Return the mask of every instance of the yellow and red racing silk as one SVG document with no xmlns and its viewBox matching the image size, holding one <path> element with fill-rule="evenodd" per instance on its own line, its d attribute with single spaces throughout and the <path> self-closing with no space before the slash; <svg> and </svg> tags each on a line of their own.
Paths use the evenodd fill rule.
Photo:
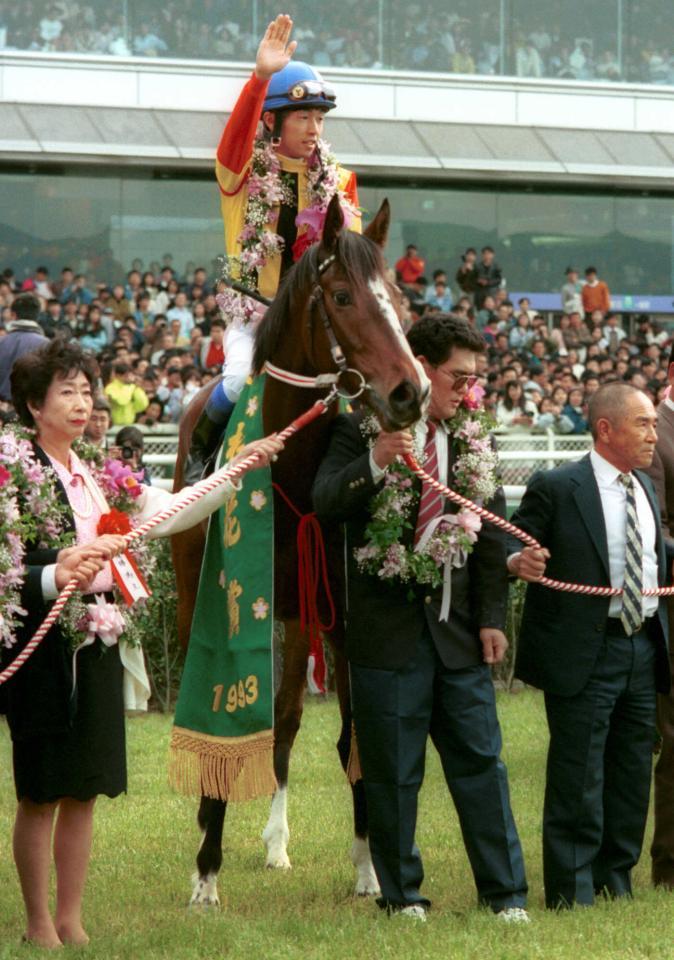
<svg viewBox="0 0 674 960">
<path fill-rule="evenodd" d="M 238 238 L 244 226 L 248 201 L 247 183 L 258 126 L 269 81 L 262 81 L 253 74 L 244 86 L 225 128 L 216 154 L 216 174 L 221 195 L 221 206 L 225 235 L 225 248 L 227 256 L 236 257 L 242 252 Z M 277 152 L 282 171 L 298 175 L 298 213 L 304 209 L 309 195 L 306 160 L 288 158 Z M 275 254 L 258 273 L 258 291 L 265 296 L 273 299 L 278 287 L 281 269 L 281 254 Z M 359 207 L 355 173 L 340 166 L 338 186 L 355 208 Z M 361 217 L 356 217 L 350 228 L 360 233 Z M 266 225 L 266 229 L 275 232 L 275 222 Z"/>
</svg>

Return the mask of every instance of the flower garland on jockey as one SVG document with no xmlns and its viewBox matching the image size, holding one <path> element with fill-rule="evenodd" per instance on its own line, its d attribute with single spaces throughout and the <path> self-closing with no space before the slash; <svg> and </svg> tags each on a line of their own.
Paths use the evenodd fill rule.
<svg viewBox="0 0 674 960">
<path fill-rule="evenodd" d="M 455 514 L 445 514 L 428 537 L 423 537 L 416 546 L 402 542 L 405 530 L 411 530 L 421 494 L 414 486 L 414 474 L 400 458 L 388 468 L 382 489 L 371 500 L 372 517 L 365 530 L 367 543 L 353 552 L 361 570 L 391 582 L 416 583 L 435 588 L 443 584 L 443 569 L 463 567 L 472 550 L 481 527 L 481 520 L 474 512 L 464 508 Z M 458 455 L 452 467 L 457 492 L 480 504 L 491 499 L 499 486 L 498 459 L 489 437 L 495 422 L 481 406 L 484 390 L 476 384 L 467 394 L 451 422 L 451 436 L 458 448 Z M 371 413 L 363 419 L 359 428 L 371 448 L 382 428 Z M 415 435 L 415 456 L 420 463 L 423 459 L 418 430 Z"/>
<path fill-rule="evenodd" d="M 26 615 L 20 599 L 24 579 L 25 543 L 32 542 L 39 548 L 65 548 L 75 543 L 75 533 L 66 529 L 69 509 L 56 494 L 57 477 L 53 468 L 42 463 L 36 458 L 33 446 L 35 431 L 13 425 L 3 428 L 0 437 L 0 644 L 10 648 L 14 643 L 19 618 Z M 73 443 L 73 449 L 105 496 L 110 509 L 99 520 L 97 534 L 125 534 L 132 529 L 138 498 L 142 492 L 141 477 L 119 461 L 108 459 L 98 447 L 81 439 Z M 61 617 L 61 628 L 73 650 L 96 633 L 105 645 L 112 645 L 123 632 L 125 641 L 133 646 L 140 642 L 134 623 L 135 603 L 132 608 L 124 602 L 120 589 L 115 582 L 113 604 L 98 597 L 95 604 L 86 604 L 77 593 L 68 602 Z M 150 577 L 157 563 L 152 547 L 138 540 L 132 551 L 133 562 L 143 571 L 144 578 Z"/>
<path fill-rule="evenodd" d="M 270 257 L 280 254 L 285 246 L 284 238 L 266 226 L 277 221 L 279 214 L 278 206 L 283 203 L 292 204 L 293 195 L 277 154 L 269 141 L 257 140 L 254 147 L 248 182 L 248 200 L 244 226 L 237 238 L 242 250 L 239 257 L 223 257 L 223 279 L 235 278 L 243 285 L 252 289 L 257 289 L 257 272 L 266 265 Z M 339 190 L 339 164 L 326 141 L 319 140 L 315 151 L 307 166 L 306 204 L 294 220 L 299 232 L 292 249 L 294 263 L 298 261 L 306 250 L 320 239 L 329 203 L 334 194 L 338 192 L 346 228 L 350 227 L 359 214 L 343 190 Z M 227 289 L 217 295 L 216 300 L 228 321 L 236 325 L 246 324 L 260 315 L 260 306 L 257 302 L 234 291 Z"/>
</svg>

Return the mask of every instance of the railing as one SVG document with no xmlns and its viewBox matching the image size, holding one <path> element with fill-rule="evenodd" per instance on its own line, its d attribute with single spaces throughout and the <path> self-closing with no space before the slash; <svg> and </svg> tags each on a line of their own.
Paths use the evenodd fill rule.
<svg viewBox="0 0 674 960">
<path fill-rule="evenodd" d="M 590 449 L 591 435 L 560 435 L 548 432 L 544 434 L 495 434 L 506 498 L 510 509 L 518 503 L 529 479 L 538 469 L 551 469 L 565 462 L 578 459 Z M 161 425 L 165 433 L 146 432 L 144 437 L 145 449 L 143 461 L 151 476 L 154 484 L 167 488 L 171 487 L 178 446 L 178 435 L 173 426 Z M 109 444 L 114 443 L 115 429 L 109 435 Z"/>
</svg>

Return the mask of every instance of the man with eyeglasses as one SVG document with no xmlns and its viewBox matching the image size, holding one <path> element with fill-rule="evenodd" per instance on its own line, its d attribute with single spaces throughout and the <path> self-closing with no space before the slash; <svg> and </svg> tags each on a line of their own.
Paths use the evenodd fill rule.
<svg viewBox="0 0 674 960">
<path fill-rule="evenodd" d="M 287 15 L 280 15 L 270 23 L 258 47 L 254 72 L 243 88 L 225 128 L 217 150 L 216 168 L 225 232 L 225 248 L 232 277 L 270 299 L 275 296 L 281 278 L 310 244 L 318 240 L 329 200 L 338 191 L 347 228 L 360 231 L 361 226 L 355 174 L 338 165 L 322 138 L 325 115 L 337 105 L 335 91 L 311 65 L 291 59 L 298 44 L 290 39 L 294 21 Z M 225 344 L 224 377 L 212 393 L 193 434 L 187 473 L 190 483 L 199 478 L 203 466 L 214 451 L 251 368 L 254 329 L 263 309 L 244 320 L 225 317 L 230 323 Z M 238 305 L 251 314 L 252 300 Z"/>
<path fill-rule="evenodd" d="M 382 521 L 377 494 L 389 488 L 403 505 L 407 489 L 414 491 L 410 506 L 400 505 L 399 539 L 394 551 L 420 551 L 428 526 L 456 513 L 455 508 L 416 479 L 399 489 L 395 461 L 404 454 L 424 452 L 424 469 L 442 483 L 457 487 L 452 467 L 459 452 L 452 424 L 476 378 L 477 359 L 486 348 L 481 335 L 464 319 L 438 314 L 421 319 L 407 334 L 410 345 L 432 384 L 428 416 L 412 430 L 372 433 L 364 411 L 338 416 L 313 489 L 314 506 L 321 521 L 346 524 L 347 584 L 346 651 L 350 664 L 353 715 L 368 806 L 370 849 L 382 892 L 379 905 L 390 913 L 423 920 L 430 903 L 420 890 L 423 874 L 421 858 L 414 841 L 418 793 L 423 779 L 426 744 L 429 734 L 440 756 L 446 781 L 457 811 L 480 902 L 505 922 L 527 922 L 526 903 L 527 886 L 521 848 L 510 805 L 506 768 L 500 759 L 501 741 L 490 666 L 501 661 L 508 646 L 504 632 L 508 594 L 505 535 L 489 524 L 482 525 L 468 559 L 455 557 L 444 572 L 444 585 L 432 589 L 410 577 L 402 582 L 389 574 L 390 554 L 377 573 L 364 571 L 361 551 L 377 547 L 371 521 Z M 487 508 L 503 516 L 506 502 L 500 485 Z"/>
</svg>

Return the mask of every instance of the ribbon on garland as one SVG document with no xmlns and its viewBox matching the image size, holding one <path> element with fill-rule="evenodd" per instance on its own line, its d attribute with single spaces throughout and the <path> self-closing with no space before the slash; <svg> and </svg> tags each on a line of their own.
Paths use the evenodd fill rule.
<svg viewBox="0 0 674 960">
<path fill-rule="evenodd" d="M 439 621 L 448 621 L 451 605 L 451 586 L 452 570 L 462 568 L 468 560 L 468 553 L 463 547 L 453 551 L 452 555 L 444 562 L 443 587 L 439 617 Z M 463 526 L 457 514 L 443 514 L 432 519 L 425 528 L 423 533 L 415 547 L 415 551 L 422 552 L 439 526 L 453 524 L 457 526 Z M 477 533 L 481 527 L 481 521 L 478 521 L 479 526 L 474 526 L 474 530 L 477 540 Z"/>
</svg>

